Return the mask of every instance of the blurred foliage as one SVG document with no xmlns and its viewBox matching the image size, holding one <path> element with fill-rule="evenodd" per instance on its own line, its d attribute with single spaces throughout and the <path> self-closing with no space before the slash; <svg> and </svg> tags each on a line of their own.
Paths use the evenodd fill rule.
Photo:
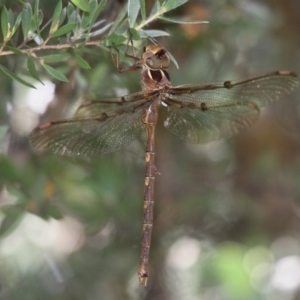
<svg viewBox="0 0 300 300">
<path fill-rule="evenodd" d="M 0 56 L 0 83 L 0 198 L 1 202 L 0 291 L 1 299 L 185 299 L 238 299 L 299 299 L 300 273 L 299 199 L 300 195 L 299 90 L 274 105 L 263 110 L 260 120 L 250 129 L 229 140 L 213 142 L 206 145 L 186 145 L 163 128 L 164 111 L 157 130 L 156 165 L 161 175 L 156 180 L 154 233 L 150 257 L 150 274 L 149 285 L 146 289 L 138 287 L 137 271 L 138 267 L 142 221 L 144 166 L 144 137 L 124 149 L 113 154 L 90 161 L 35 153 L 28 144 L 28 134 L 39 123 L 70 117 L 83 98 L 103 98 L 126 94 L 140 90 L 139 73 L 117 74 L 107 47 L 120 42 L 119 49 L 124 50 L 128 39 L 128 28 L 133 28 L 135 52 L 140 53 L 149 36 L 158 41 L 175 57 L 180 69 L 172 65 L 170 72 L 173 84 L 218 81 L 243 78 L 279 69 L 290 69 L 300 74 L 299 46 L 300 10 L 298 0 L 244 0 L 208 1 L 200 0 L 180 1 L 55 1 L 40 0 L 38 8 L 33 1 L 0 1 L 1 15 L 1 52 L 12 50 L 13 54 Z M 31 88 L 24 87 L 14 76 L 36 87 L 52 78 L 55 83 L 52 100 L 44 112 L 36 108 L 50 92 L 33 93 Z M 98 4 L 97 16 L 84 12 L 87 3 Z M 209 21 L 209 24 L 184 24 L 186 20 Z M 170 11 L 167 15 L 158 14 L 163 6 Z M 44 45 L 45 49 L 29 52 L 33 48 Z M 81 44 L 73 50 L 72 42 Z M 58 47 L 64 44 L 69 46 L 63 50 Z M 18 53 L 18 47 L 26 51 L 22 54 Z M 4 26 L 6 18 L 11 26 Z M 98 46 L 87 44 L 96 41 Z M 122 59 L 122 65 L 129 62 Z"/>
</svg>

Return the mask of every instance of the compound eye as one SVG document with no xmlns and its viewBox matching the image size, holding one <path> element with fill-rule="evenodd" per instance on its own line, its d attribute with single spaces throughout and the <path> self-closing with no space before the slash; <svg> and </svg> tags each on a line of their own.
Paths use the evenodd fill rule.
<svg viewBox="0 0 300 300">
<path fill-rule="evenodd" d="M 161 60 L 161 66 L 163 69 L 167 69 L 168 68 L 170 64 L 170 60 L 169 56 L 166 55 L 162 57 Z"/>
<path fill-rule="evenodd" d="M 161 59 L 155 56 L 153 56 L 151 57 L 146 59 L 146 64 L 150 69 L 157 70 L 161 68 L 162 61 L 161 60 Z"/>
</svg>

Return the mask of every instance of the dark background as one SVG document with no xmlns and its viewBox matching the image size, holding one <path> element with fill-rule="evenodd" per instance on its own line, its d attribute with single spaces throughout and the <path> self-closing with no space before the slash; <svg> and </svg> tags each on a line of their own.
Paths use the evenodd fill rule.
<svg viewBox="0 0 300 300">
<path fill-rule="evenodd" d="M 28 144 L 28 130 L 21 134 L 20 129 L 36 126 L 31 113 L 22 103 L 27 92 L 0 73 L 0 125 L 9 124 L 10 136 L 1 138 L 1 150 L 10 154 L 1 158 L 1 177 L 2 235 L 0 247 L 0 299 L 154 299 L 248 300 L 267 299 L 300 299 L 300 213 L 299 206 L 300 188 L 299 89 L 280 101 L 262 110 L 260 119 L 253 127 L 228 140 L 212 142 L 206 145 L 188 145 L 162 127 L 165 112 L 162 112 L 156 138 L 156 166 L 161 174 L 156 179 L 154 230 L 150 258 L 150 280 L 147 288 L 138 287 L 138 269 L 142 221 L 144 168 L 144 137 L 116 153 L 91 160 L 75 159 L 35 153 Z M 191 18 L 210 21 L 208 25 L 180 25 L 158 21 L 151 23 L 151 28 L 164 30 L 170 33 L 170 37 L 160 38 L 159 42 L 175 57 L 180 67 L 179 71 L 172 65 L 170 72 L 173 85 L 191 83 L 241 79 L 277 70 L 292 70 L 300 75 L 300 6 L 298 0 L 199 1 L 190 1 L 172 12 L 167 16 Z M 140 91 L 139 74 L 135 72 L 118 75 L 108 52 L 99 50 L 99 54 L 86 54 L 85 59 L 93 66 L 91 70 L 74 69 L 69 75 L 70 84 L 60 83 L 56 85 L 56 97 L 42 117 L 41 122 L 68 117 L 84 96 L 108 97 Z M 45 15 L 51 17 L 51 8 L 48 1 L 39 1 Z M 122 2 L 115 1 L 114 11 L 122 7 Z M 1 63 L 17 58 L 0 57 Z M 149 10 L 152 2 L 148 0 Z"/>
</svg>

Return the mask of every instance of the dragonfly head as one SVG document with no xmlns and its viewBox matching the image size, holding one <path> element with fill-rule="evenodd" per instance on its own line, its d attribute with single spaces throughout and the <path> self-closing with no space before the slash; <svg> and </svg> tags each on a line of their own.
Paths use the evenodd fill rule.
<svg viewBox="0 0 300 300">
<path fill-rule="evenodd" d="M 150 45 L 146 46 L 143 54 L 142 55 L 142 62 L 148 69 L 155 70 L 166 69 L 169 67 L 170 63 L 170 58 L 166 50 L 162 47 L 158 45 Z"/>
</svg>

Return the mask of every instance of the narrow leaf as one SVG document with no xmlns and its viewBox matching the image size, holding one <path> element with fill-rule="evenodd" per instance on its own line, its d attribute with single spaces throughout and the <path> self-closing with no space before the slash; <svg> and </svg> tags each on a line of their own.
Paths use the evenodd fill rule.
<svg viewBox="0 0 300 300">
<path fill-rule="evenodd" d="M 136 29 L 132 28 L 128 28 L 128 31 L 130 39 L 138 41 L 136 40 L 140 40 L 140 36 L 138 31 Z"/>
<path fill-rule="evenodd" d="M 34 35 L 34 32 L 37 31 L 38 27 L 37 23 L 38 24 L 36 16 L 34 15 L 31 20 L 31 24 L 30 29 L 31 27 L 30 31 L 32 31 L 28 33 L 32 33 L 30 34 Z"/>
<path fill-rule="evenodd" d="M 24 216 L 24 210 L 23 210 L 19 207 L 15 206 L 11 206 L 10 209 L 12 212 L 12 210 L 16 210 L 13 213 L 11 212 L 10 213 L 5 216 L 4 217 L 1 223 L 0 228 L 0 237 L 3 238 L 8 235 L 14 230 L 15 230 L 21 221 L 23 216 Z"/>
<path fill-rule="evenodd" d="M 16 19 L 14 26 L 13 24 L 12 32 L 12 36 L 13 36 L 19 27 L 20 23 L 21 23 L 22 17 L 23 12 L 20 12 Z"/>
<path fill-rule="evenodd" d="M 40 29 L 40 25 L 43 20 L 44 15 L 43 14 L 42 10 L 39 9 L 39 6 L 40 0 L 35 0 L 33 14 L 32 22 L 31 24 L 35 23 L 35 27 L 32 27 L 31 29 L 34 33 L 35 31 L 37 32 L 33 34 L 33 38 L 35 42 L 39 45 L 43 43 L 43 39 L 41 35 Z"/>
<path fill-rule="evenodd" d="M 172 10 L 186 3 L 189 0 L 169 0 L 163 5 L 167 12 L 168 11 Z"/>
<path fill-rule="evenodd" d="M 42 65 L 47 72 L 53 77 L 59 80 L 64 82 L 68 82 L 68 79 L 65 77 L 66 76 L 52 67 L 48 65 L 44 64 L 42 64 Z"/>
<path fill-rule="evenodd" d="M 74 23 L 69 23 L 65 25 L 64 25 L 55 31 L 55 33 L 50 37 L 57 37 L 65 34 L 71 31 L 76 28 L 77 24 L 76 22 L 72 22 Z"/>
<path fill-rule="evenodd" d="M 28 56 L 27 63 L 27 69 L 29 73 L 32 77 L 33 78 L 38 81 L 44 85 L 42 81 L 40 79 L 38 75 L 38 73 L 35 66 L 33 59 L 31 56 Z"/>
<path fill-rule="evenodd" d="M 194 21 L 187 21 L 178 19 L 163 17 L 165 16 L 159 16 L 158 18 L 165 21 L 174 23 L 183 24 L 190 24 L 188 25 L 195 24 L 201 24 L 210 23 L 207 21 L 200 21 L 202 20 L 196 21 L 198 20 Z"/>
<path fill-rule="evenodd" d="M 106 24 L 104 27 L 100 28 L 97 30 L 89 34 L 87 34 L 87 37 L 91 37 L 99 35 L 106 31 L 107 29 L 111 27 L 113 23 L 108 23 L 110 24 Z"/>
<path fill-rule="evenodd" d="M 5 182 L 15 183 L 21 180 L 22 174 L 20 174 L 20 170 L 18 170 L 18 168 L 12 160 L 12 159 L 7 156 L 0 155 L 0 181 L 2 182 L 6 181 Z M 1 211 L 5 211 L 2 209 L 5 207 L 2 207 Z"/>
<path fill-rule="evenodd" d="M 125 40 L 126 42 L 126 38 L 122 35 L 114 34 L 111 35 L 106 38 L 106 46 L 110 46 L 114 45 L 116 46 L 122 44 Z"/>
<path fill-rule="evenodd" d="M 164 31 L 160 30 L 140 30 L 139 33 L 140 31 L 140 36 L 143 38 L 152 37 L 169 36 L 170 36 L 170 34 Z"/>
<path fill-rule="evenodd" d="M 156 14 L 159 10 L 161 8 L 160 3 L 158 0 L 156 0 L 151 10 L 150 17 L 151 17 Z"/>
<path fill-rule="evenodd" d="M 31 26 L 32 12 L 32 8 L 30 4 L 28 3 L 27 2 L 24 6 L 23 10 L 22 21 L 22 29 L 24 38 L 26 39 L 29 33 Z"/>
<path fill-rule="evenodd" d="M 108 34 L 109 35 L 115 32 L 118 27 L 125 17 L 127 13 L 127 5 L 125 4 L 123 8 L 119 13 L 116 19 L 115 20 L 113 25 L 110 30 Z"/>
<path fill-rule="evenodd" d="M 89 27 L 90 21 L 91 23 L 92 14 L 89 12 L 84 11 L 82 14 L 80 26 L 81 29 L 85 29 Z M 92 9 L 92 4 L 90 6 Z"/>
<path fill-rule="evenodd" d="M 48 62 L 49 63 L 62 61 L 67 59 L 71 56 L 69 54 L 65 53 L 62 53 L 58 54 L 46 55 L 41 57 L 44 62 Z"/>
<path fill-rule="evenodd" d="M 4 41 L 7 38 L 8 34 L 9 27 L 8 16 L 8 12 L 5 6 L 4 6 L 1 13 L 1 25 L 3 37 Z"/>
<path fill-rule="evenodd" d="M 8 19 L 9 27 L 11 30 L 15 21 L 15 16 L 14 12 L 10 9 L 8 11 Z"/>
<path fill-rule="evenodd" d="M 62 9 L 62 4 L 61 0 L 59 0 L 55 8 L 52 19 L 50 30 L 50 32 L 49 32 L 51 36 L 55 33 L 59 26 L 59 21 Z"/>
<path fill-rule="evenodd" d="M 42 10 L 39 10 L 38 12 L 37 21 L 38 29 L 39 27 L 42 23 L 43 21 L 44 15 Z"/>
<path fill-rule="evenodd" d="M 95 11 L 98 4 L 97 0 L 89 0 L 90 10 L 90 11 L 91 17 Z"/>
<path fill-rule="evenodd" d="M 71 0 L 72 3 L 77 7 L 83 11 L 87 12 L 91 11 L 90 10 L 89 2 L 86 0 Z"/>
<path fill-rule="evenodd" d="M 89 69 L 91 68 L 89 64 L 77 53 L 75 51 L 75 57 L 78 64 L 81 68 L 85 69 Z"/>
<path fill-rule="evenodd" d="M 92 14 L 92 16 L 90 24 L 88 28 L 87 35 L 88 38 L 90 35 L 91 30 L 94 25 L 95 27 L 95 23 L 100 13 L 103 9 L 107 2 L 107 0 L 102 0 L 100 3 L 95 9 Z"/>
<path fill-rule="evenodd" d="M 31 84 L 29 83 L 24 80 L 16 75 L 6 68 L 4 66 L 0 65 L 0 70 L 4 73 L 9 77 L 28 87 L 32 88 L 36 88 Z"/>
<path fill-rule="evenodd" d="M 67 18 L 69 22 L 75 22 L 77 17 L 76 18 L 77 14 L 76 10 L 74 6 L 74 4 L 73 6 L 70 2 L 67 7 Z"/>
<path fill-rule="evenodd" d="M 91 22 L 91 24 L 92 26 L 95 22 L 100 13 L 103 9 L 105 6 L 107 2 L 107 0 L 102 0 L 98 6 L 93 14 Z"/>
<path fill-rule="evenodd" d="M 65 217 L 65 213 L 61 212 L 60 210 L 60 206 L 57 207 L 53 205 L 52 204 L 49 208 L 48 215 L 49 213 L 49 217 L 51 217 L 56 220 L 60 220 L 64 218 Z M 50 202 L 49 202 L 50 204 L 52 203 Z"/>
<path fill-rule="evenodd" d="M 17 48 L 6 45 L 6 47 L 4 48 L 6 48 L 13 52 L 17 54 L 22 54 L 22 51 Z"/>
<path fill-rule="evenodd" d="M 31 32 L 35 32 L 35 30 L 38 34 L 39 32 L 39 27 L 38 23 L 39 25 L 38 19 L 39 21 L 39 10 L 35 11 L 34 10 L 33 16 L 31 20 Z"/>
<path fill-rule="evenodd" d="M 65 21 L 66 15 L 66 10 L 67 10 L 65 6 L 62 10 L 59 20 L 59 26 Z"/>
<path fill-rule="evenodd" d="M 140 8 L 140 0 L 129 0 L 128 3 L 128 14 L 129 26 L 132 27 L 133 27 L 136 21 Z"/>
<path fill-rule="evenodd" d="M 138 0 L 140 1 L 140 5 L 141 9 L 140 7 L 142 19 L 144 22 L 146 19 L 146 7 L 145 0 Z"/>
</svg>

